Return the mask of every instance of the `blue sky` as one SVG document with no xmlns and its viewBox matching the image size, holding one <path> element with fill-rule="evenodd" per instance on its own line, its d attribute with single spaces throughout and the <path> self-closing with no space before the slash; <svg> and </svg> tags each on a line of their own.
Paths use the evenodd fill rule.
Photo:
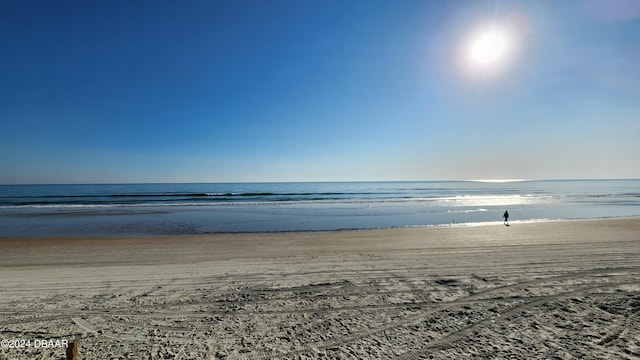
<svg viewBox="0 0 640 360">
<path fill-rule="evenodd" d="M 26 1 L 0 1 L 0 183 L 303 181 L 592 178 L 640 178 L 640 3 L 632 0 L 591 1 L 284 1 Z M 480 23 L 516 23 L 516 47 L 507 66 L 492 74 L 471 73 L 464 65 L 465 40 Z"/>
</svg>

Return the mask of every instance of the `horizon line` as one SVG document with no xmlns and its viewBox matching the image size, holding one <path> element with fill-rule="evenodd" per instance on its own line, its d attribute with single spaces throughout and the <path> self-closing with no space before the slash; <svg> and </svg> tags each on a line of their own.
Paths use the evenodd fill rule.
<svg viewBox="0 0 640 360">
<path fill-rule="evenodd" d="M 1 183 L 0 186 L 35 186 L 58 185 L 151 185 L 174 184 L 257 184 L 302 183 L 397 183 L 436 182 L 468 182 L 491 183 L 497 184 L 501 183 L 522 182 L 551 181 L 613 181 L 640 180 L 640 178 L 548 178 L 546 179 L 454 179 L 432 180 L 332 180 L 310 181 L 213 181 L 209 182 L 195 181 L 184 181 L 168 182 L 164 181 L 154 182 L 89 182 L 67 183 L 62 182 L 42 183 Z"/>
</svg>

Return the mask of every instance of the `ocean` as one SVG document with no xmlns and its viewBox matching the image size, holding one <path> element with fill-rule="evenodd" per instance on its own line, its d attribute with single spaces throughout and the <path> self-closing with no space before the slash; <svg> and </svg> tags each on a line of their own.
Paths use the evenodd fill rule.
<svg viewBox="0 0 640 360">
<path fill-rule="evenodd" d="M 218 233 L 317 231 L 448 226 L 467 226 L 502 223 L 502 214 L 508 209 L 511 224 L 568 219 L 592 219 L 640 216 L 640 180 L 540 180 L 495 182 L 473 181 L 373 182 L 155 184 L 27 185 L 0 185 L 0 237 L 97 237 L 191 235 Z"/>
</svg>

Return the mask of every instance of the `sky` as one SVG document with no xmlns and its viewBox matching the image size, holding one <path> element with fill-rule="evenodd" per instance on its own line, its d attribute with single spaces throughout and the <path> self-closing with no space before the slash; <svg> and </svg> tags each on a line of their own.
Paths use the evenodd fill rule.
<svg viewBox="0 0 640 360">
<path fill-rule="evenodd" d="M 635 0 L 519 1 L 254 0 L 228 1 L 72 1 L 0 0 L 0 184 L 69 183 L 324 181 L 623 178 L 640 178 L 640 2 Z M 469 48 L 483 28 L 507 28 L 510 44 L 502 62 L 483 67 L 469 59 Z M 487 51 L 492 58 L 498 50 L 491 47 Z"/>
</svg>

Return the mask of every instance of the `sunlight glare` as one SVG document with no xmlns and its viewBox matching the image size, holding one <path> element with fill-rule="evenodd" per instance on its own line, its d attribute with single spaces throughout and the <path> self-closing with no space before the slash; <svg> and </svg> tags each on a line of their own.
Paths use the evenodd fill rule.
<svg viewBox="0 0 640 360">
<path fill-rule="evenodd" d="M 480 28 L 473 32 L 465 45 L 465 60 L 470 69 L 475 72 L 495 72 L 504 69 L 513 55 L 515 46 L 513 33 L 507 28 L 496 25 L 493 25 L 488 27 Z"/>
<path fill-rule="evenodd" d="M 470 180 L 470 181 L 486 183 L 501 183 L 518 182 L 522 182 L 531 181 L 527 179 L 476 179 L 474 180 Z"/>
</svg>

